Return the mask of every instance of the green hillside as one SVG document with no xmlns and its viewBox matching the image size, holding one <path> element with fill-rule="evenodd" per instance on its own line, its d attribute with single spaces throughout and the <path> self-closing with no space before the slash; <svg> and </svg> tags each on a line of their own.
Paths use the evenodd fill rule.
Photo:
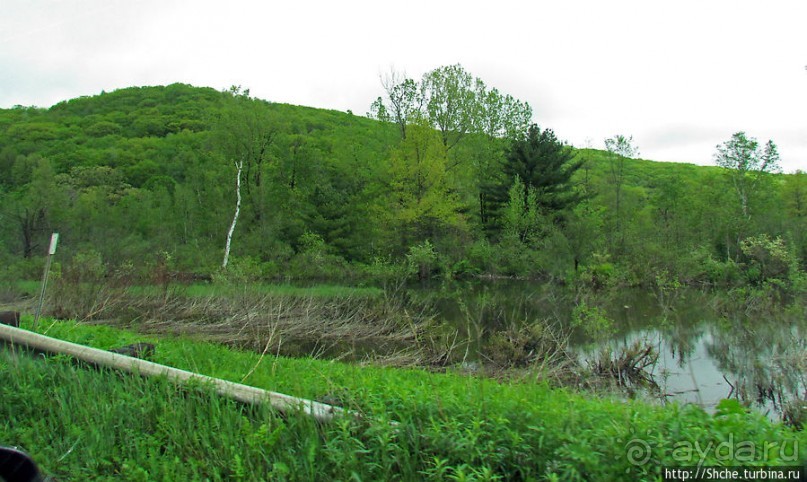
<svg viewBox="0 0 807 482">
<path fill-rule="evenodd" d="M 484 273 L 569 279 L 581 276 L 634 284 L 648 282 L 661 273 L 689 283 L 742 283 L 787 276 L 807 261 L 807 175 L 764 175 L 756 186 L 748 215 L 741 212 L 730 178 L 722 168 L 626 159 L 598 150 L 572 150 L 575 159 L 583 162 L 570 186 L 582 200 L 559 211 L 525 211 L 515 220 L 507 217 L 507 190 L 513 182 L 503 167 L 510 140 L 471 132 L 449 144 L 446 133 L 413 123 L 405 140 L 395 124 L 346 113 L 266 102 L 235 89 L 223 92 L 174 83 L 168 86 L 131 88 L 65 101 L 47 109 L 19 107 L 0 111 L 0 215 L 7 229 L 0 231 L 0 260 L 15 277 L 37 277 L 50 232 L 59 231 L 62 241 L 61 262 L 90 257 L 112 270 L 127 265 L 140 276 L 150 276 L 154 266 L 166 261 L 175 272 L 213 273 L 221 266 L 226 235 L 235 211 L 237 162 L 243 162 L 241 211 L 232 239 L 232 268 L 251 278 L 326 278 L 359 276 L 408 260 L 421 276 L 458 276 Z M 778 236 L 785 251 L 775 262 L 783 265 L 770 272 L 748 271 L 760 258 L 745 240 L 761 241 L 768 257 Z"/>
</svg>

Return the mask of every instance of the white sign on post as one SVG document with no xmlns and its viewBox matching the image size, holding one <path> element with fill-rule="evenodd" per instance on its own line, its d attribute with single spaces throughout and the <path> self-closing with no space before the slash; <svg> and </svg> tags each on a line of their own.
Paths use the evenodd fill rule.
<svg viewBox="0 0 807 482">
<path fill-rule="evenodd" d="M 54 232 L 51 237 L 50 244 L 46 261 L 39 300 L 35 314 L 33 330 L 36 331 L 41 312 L 45 294 L 53 254 L 55 255 L 58 242 L 59 234 Z"/>
<path fill-rule="evenodd" d="M 49 250 L 49 255 L 53 255 L 56 253 L 56 249 L 58 241 L 59 235 L 58 233 L 53 233 L 51 238 Z"/>
</svg>

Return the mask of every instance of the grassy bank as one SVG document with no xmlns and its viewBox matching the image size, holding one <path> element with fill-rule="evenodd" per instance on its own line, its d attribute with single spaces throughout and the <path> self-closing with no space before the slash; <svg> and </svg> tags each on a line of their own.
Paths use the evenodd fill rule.
<svg viewBox="0 0 807 482">
<path fill-rule="evenodd" d="M 43 468 L 60 480 L 108 479 L 123 480 L 446 480 L 657 480 L 663 466 L 733 464 L 799 465 L 807 456 L 807 437 L 727 402 L 712 416 L 695 407 L 660 407 L 551 389 L 528 380 L 501 382 L 455 374 L 436 374 L 420 370 L 383 368 L 309 359 L 293 359 L 227 349 L 219 345 L 172 337 L 151 338 L 114 328 L 47 321 L 38 330 L 55 337 L 105 349 L 145 339 L 157 343 L 156 362 L 294 395 L 341 404 L 365 414 L 364 420 L 343 420 L 319 426 L 300 415 L 281 417 L 265 408 L 245 407 L 199 390 L 180 390 L 163 380 L 145 380 L 120 374 L 82 368 L 59 357 L 40 359 L 4 354 L 0 358 L 0 443 L 18 446 L 32 453 Z"/>
<path fill-rule="evenodd" d="M 166 287 L 161 287 L 150 284 L 146 284 L 138 286 L 127 286 L 126 291 L 134 295 L 145 296 L 163 295 L 166 289 L 188 296 L 202 297 L 216 295 L 227 295 L 235 293 L 249 293 L 259 295 L 269 295 L 326 298 L 369 298 L 380 297 L 384 295 L 384 289 L 370 286 L 346 286 L 335 284 L 313 284 L 309 286 L 302 286 L 286 283 L 253 283 L 237 285 L 222 283 L 213 284 L 209 283 L 200 283 L 190 284 L 172 283 Z M 1 288 L 11 296 L 34 296 L 40 291 L 41 281 L 37 280 L 19 280 L 12 282 L 4 281 Z M 89 289 L 98 289 L 90 285 Z"/>
</svg>

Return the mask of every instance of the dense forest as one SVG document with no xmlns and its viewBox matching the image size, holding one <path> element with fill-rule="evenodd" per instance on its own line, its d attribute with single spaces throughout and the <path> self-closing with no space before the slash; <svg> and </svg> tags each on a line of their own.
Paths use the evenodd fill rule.
<svg viewBox="0 0 807 482">
<path fill-rule="evenodd" d="M 459 65 L 430 71 L 421 81 L 390 78 L 367 116 L 256 100 L 238 87 L 223 91 L 180 84 L 123 89 L 65 101 L 46 109 L 20 106 L 0 111 L 0 263 L 7 278 L 38 278 L 51 231 L 62 235 L 57 265 L 77 261 L 148 278 L 159 265 L 177 273 L 211 274 L 232 273 L 252 279 L 294 278 L 341 279 L 368 277 L 407 265 L 413 277 L 456 277 L 486 274 L 608 284 L 674 283 L 732 285 L 772 282 L 788 285 L 807 264 L 807 173 L 779 174 L 763 168 L 706 167 L 640 160 L 630 137 L 613 136 L 606 151 L 568 147 L 549 127 L 531 125 L 531 108 L 469 76 Z M 716 159 L 744 140 L 766 160 L 772 143 L 760 150 L 753 139 L 740 133 L 716 151 Z M 229 233 L 232 237 L 230 259 L 224 258 Z"/>
</svg>

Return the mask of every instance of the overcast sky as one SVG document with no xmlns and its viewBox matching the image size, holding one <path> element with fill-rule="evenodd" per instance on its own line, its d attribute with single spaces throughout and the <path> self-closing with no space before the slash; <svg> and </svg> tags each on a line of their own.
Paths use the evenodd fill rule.
<svg viewBox="0 0 807 482">
<path fill-rule="evenodd" d="M 253 96 L 272 101 L 366 113 L 372 100 L 382 93 L 378 76 L 394 68 L 416 79 L 435 67 L 457 63 L 489 85 L 532 104 L 536 122 L 577 146 L 603 147 L 603 139 L 616 134 L 632 135 L 644 159 L 712 164 L 715 147 L 740 129 L 763 143 L 771 138 L 779 147 L 783 171 L 807 170 L 807 1 L 680 0 L 481 1 L 293 1 L 279 2 L 160 0 L 0 0 L 0 108 L 26 104 L 47 107 L 66 99 L 134 85 L 162 85 L 177 82 L 223 89 L 236 84 L 250 89 Z"/>
</svg>

